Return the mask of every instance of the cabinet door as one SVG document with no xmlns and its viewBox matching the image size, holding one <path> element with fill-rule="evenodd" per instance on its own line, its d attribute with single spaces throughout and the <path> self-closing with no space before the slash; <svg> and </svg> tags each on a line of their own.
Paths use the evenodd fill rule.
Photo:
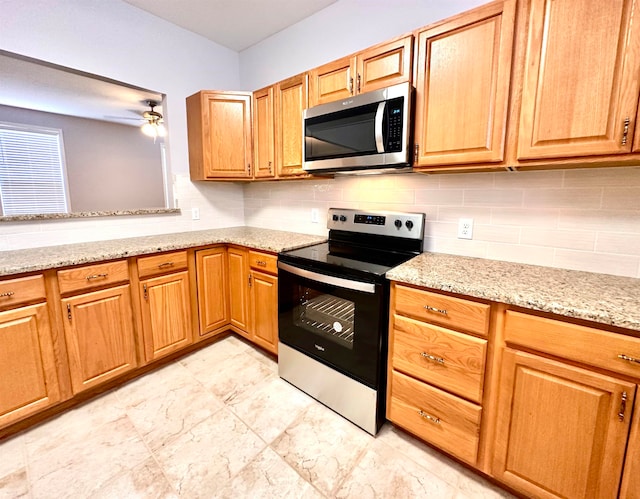
<svg viewBox="0 0 640 499">
<path fill-rule="evenodd" d="M 510 80 L 515 2 L 511 0 L 493 3 L 447 22 L 419 33 L 417 39 L 418 46 L 416 96 L 415 143 L 418 153 L 414 166 L 495 162 L 503 160 Z"/>
<path fill-rule="evenodd" d="M 549 158 L 623 153 L 630 152 L 637 107 L 639 82 L 637 77 L 640 60 L 640 31 L 633 16 L 637 16 L 635 0 L 581 0 L 571 1 L 531 0 L 528 24 L 528 33 L 518 143 L 518 159 Z"/>
<path fill-rule="evenodd" d="M 278 339 L 278 290 L 277 285 L 278 281 L 277 277 L 272 276 L 258 272 L 252 272 L 251 290 L 252 318 L 252 340 L 258 345 L 277 355 Z"/>
<path fill-rule="evenodd" d="M 275 173 L 274 162 L 274 91 L 272 86 L 253 92 L 253 125 L 254 141 L 253 145 L 254 153 L 254 166 L 255 170 L 254 175 L 255 178 L 265 178 L 274 177 Z"/>
<path fill-rule="evenodd" d="M 216 92 L 204 91 L 187 98 L 187 110 L 189 141 L 189 152 L 191 176 L 193 180 L 220 179 L 239 179 L 252 177 L 252 166 L 251 104 L 252 94 L 237 92 Z"/>
<path fill-rule="evenodd" d="M 192 343 L 189 285 L 189 272 L 185 271 L 145 280 L 140 282 L 140 291 L 142 298 L 142 316 L 145 356 L 148 362 L 180 349 Z"/>
<path fill-rule="evenodd" d="M 137 364 L 135 348 L 133 322 L 131 307 L 130 285 L 129 284 L 64 299 L 62 301 L 64 317 L 63 321 L 69 361 L 72 386 L 74 394 L 118 376 L 135 368 Z"/>
<path fill-rule="evenodd" d="M 309 107 L 346 98 L 354 94 L 355 57 L 345 57 L 309 71 Z"/>
<path fill-rule="evenodd" d="M 635 395 L 635 384 L 522 352 L 506 349 L 503 359 L 493 475 L 530 497 L 569 497 L 574 498 L 597 497 L 616 497 L 620 481 L 631 412 Z"/>
<path fill-rule="evenodd" d="M 198 300 L 199 324 L 199 336 L 204 336 L 208 333 L 220 329 L 229 323 L 227 263 L 227 252 L 225 247 L 220 247 L 207 250 L 197 251 L 196 256 Z"/>
<path fill-rule="evenodd" d="M 371 48 L 358 54 L 356 64 L 356 93 L 362 93 L 409 81 L 411 81 L 413 36 L 410 35 L 401 39 Z"/>
<path fill-rule="evenodd" d="M 303 110 L 307 108 L 307 76 L 302 74 L 278 83 L 276 87 L 275 101 L 276 105 L 275 122 L 276 156 L 277 174 L 280 177 L 305 174 L 302 168 L 302 130 L 303 122 L 302 118 Z"/>
<path fill-rule="evenodd" d="M 35 413 L 60 400 L 60 394 L 56 370 L 54 351 L 47 309 L 45 303 L 2 312 L 0 312 L 0 428 L 22 418 Z"/>
<path fill-rule="evenodd" d="M 629 437 L 622 483 L 620 494 L 620 498 L 625 499 L 635 499 L 640 498 L 640 397 L 637 397 L 633 415 L 631 432 Z"/>
<path fill-rule="evenodd" d="M 230 322 L 248 337 L 250 329 L 249 302 L 250 297 L 248 284 L 250 278 L 250 274 L 248 260 L 248 250 L 229 246 L 228 251 L 229 285 L 230 313 Z"/>
</svg>

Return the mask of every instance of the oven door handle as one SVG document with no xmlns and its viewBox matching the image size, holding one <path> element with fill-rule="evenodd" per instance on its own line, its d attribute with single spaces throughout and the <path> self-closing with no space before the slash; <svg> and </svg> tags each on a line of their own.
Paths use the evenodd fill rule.
<svg viewBox="0 0 640 499">
<path fill-rule="evenodd" d="M 315 272 L 299 268 L 282 262 L 278 262 L 278 268 L 286 271 L 292 274 L 318 282 L 356 291 L 359 291 L 372 294 L 375 293 L 375 284 L 362 282 L 328 275 Z"/>
</svg>

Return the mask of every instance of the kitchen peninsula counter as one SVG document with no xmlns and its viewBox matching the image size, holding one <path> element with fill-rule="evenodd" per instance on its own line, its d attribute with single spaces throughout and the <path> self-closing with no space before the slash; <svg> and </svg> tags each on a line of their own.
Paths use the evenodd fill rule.
<svg viewBox="0 0 640 499">
<path fill-rule="evenodd" d="M 424 253 L 390 270 L 386 275 L 388 279 L 402 283 L 455 293 L 526 308 L 633 330 L 640 332 L 640 279 L 492 260 L 434 253 Z"/>
<path fill-rule="evenodd" d="M 275 253 L 294 249 L 326 241 L 326 237 L 283 231 L 250 227 L 232 227 L 226 228 L 137 237 L 25 249 L 0 252 L 0 276 L 5 276 L 83 264 L 175 250 L 219 244 L 233 244 Z"/>
</svg>

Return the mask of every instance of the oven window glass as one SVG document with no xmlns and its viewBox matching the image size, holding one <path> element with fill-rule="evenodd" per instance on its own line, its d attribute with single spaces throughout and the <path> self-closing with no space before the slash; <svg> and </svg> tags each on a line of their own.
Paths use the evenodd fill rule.
<svg viewBox="0 0 640 499">
<path fill-rule="evenodd" d="M 304 286 L 298 286 L 299 305 L 295 306 L 293 312 L 294 324 L 299 327 L 337 343 L 349 349 L 353 349 L 355 331 L 354 326 L 355 302 Z"/>
</svg>

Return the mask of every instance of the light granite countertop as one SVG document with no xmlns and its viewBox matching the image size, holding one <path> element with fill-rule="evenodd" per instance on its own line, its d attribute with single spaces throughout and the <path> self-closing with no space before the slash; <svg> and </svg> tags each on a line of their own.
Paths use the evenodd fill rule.
<svg viewBox="0 0 640 499">
<path fill-rule="evenodd" d="M 232 227 L 226 228 L 120 239 L 44 247 L 0 252 L 0 276 L 17 274 L 128 257 L 166 251 L 183 249 L 222 243 L 234 244 L 271 252 L 286 251 L 326 241 L 326 237 L 275 230 L 249 227 Z"/>
<path fill-rule="evenodd" d="M 491 260 L 433 253 L 424 253 L 386 273 L 387 279 L 488 300 L 634 330 L 640 332 L 640 279 Z M 294 249 L 326 241 L 326 237 L 253 227 L 231 227 L 226 228 L 82 243 L 0 252 L 0 277 L 5 276 L 161 252 L 218 244 L 233 244 L 276 253 Z"/>
<path fill-rule="evenodd" d="M 451 292 L 527 308 L 634 330 L 640 331 L 640 279 L 491 260 L 433 253 L 424 253 L 396 267 L 385 275 L 391 280 Z"/>
</svg>

